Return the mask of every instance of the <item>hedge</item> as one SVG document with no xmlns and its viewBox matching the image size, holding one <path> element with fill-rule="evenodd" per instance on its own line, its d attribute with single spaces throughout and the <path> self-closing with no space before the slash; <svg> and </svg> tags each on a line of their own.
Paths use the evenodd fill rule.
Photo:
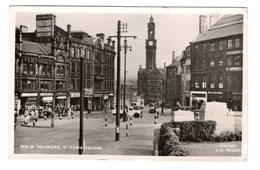
<svg viewBox="0 0 260 170">
<path fill-rule="evenodd" d="M 163 132 L 164 131 L 163 129 L 168 127 L 173 128 L 179 128 L 178 136 L 180 141 L 186 141 L 197 142 L 208 141 L 212 140 L 216 129 L 216 121 L 181 121 L 179 122 L 169 122 L 162 124 L 161 128 Z"/>
<path fill-rule="evenodd" d="M 176 131 L 174 131 L 174 129 L 170 127 L 160 128 L 160 134 L 159 138 L 158 143 L 159 156 L 185 156 L 189 155 L 189 152 L 184 148 L 180 145 L 179 137 L 176 135 Z"/>
</svg>

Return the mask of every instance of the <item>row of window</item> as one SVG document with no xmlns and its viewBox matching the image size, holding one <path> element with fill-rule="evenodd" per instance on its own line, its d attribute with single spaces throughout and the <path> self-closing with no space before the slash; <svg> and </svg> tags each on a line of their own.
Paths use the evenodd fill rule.
<svg viewBox="0 0 260 170">
<path fill-rule="evenodd" d="M 228 75 L 226 76 L 226 80 L 224 80 L 224 76 L 222 75 L 210 75 L 207 80 L 205 75 L 203 76 L 194 76 L 194 86 L 196 89 L 200 89 L 200 88 L 204 89 L 208 88 L 213 89 L 219 88 L 218 89 L 228 88 L 231 89 L 241 89 L 242 83 L 241 85 L 242 78 L 237 75 Z"/>
<path fill-rule="evenodd" d="M 216 67 L 214 66 L 224 66 L 224 62 L 223 58 L 219 57 L 220 58 L 211 58 L 208 60 L 209 62 L 207 65 L 207 59 L 203 59 L 199 60 L 200 59 L 195 60 L 195 62 L 194 67 L 197 68 Z M 232 56 L 228 56 L 227 58 L 226 65 L 229 66 L 242 66 L 242 56 L 240 55 L 236 55 Z"/>
<path fill-rule="evenodd" d="M 76 48 L 71 47 L 70 50 L 70 56 L 74 58 L 79 58 L 83 57 L 85 59 L 89 60 L 93 60 L 92 54 L 93 53 L 88 50 Z M 114 65 L 114 57 L 108 54 L 104 54 L 101 52 L 95 52 L 94 55 L 95 53 L 94 57 L 95 56 L 94 60 L 97 62 L 101 62 Z"/>
<path fill-rule="evenodd" d="M 205 53 L 210 52 L 226 50 L 237 49 L 242 48 L 242 43 L 240 38 L 233 38 L 235 39 L 230 39 L 217 41 L 204 43 L 196 45 L 195 48 L 195 54 Z"/>
<path fill-rule="evenodd" d="M 53 69 L 54 69 L 52 65 L 41 65 L 30 63 L 31 64 L 26 63 L 22 63 L 20 67 L 20 73 L 24 75 L 41 75 L 46 76 L 44 75 L 51 76 L 53 75 Z M 56 66 L 55 69 L 56 76 L 65 76 L 67 75 L 66 71 L 66 67 L 64 66 Z M 19 74 L 19 68 L 17 65 L 16 70 L 16 74 Z"/>
<path fill-rule="evenodd" d="M 80 79 L 78 78 L 75 78 L 71 79 L 71 90 L 80 90 Z M 91 88 L 91 80 L 89 79 L 85 79 L 83 83 L 84 83 L 84 88 Z"/>
</svg>

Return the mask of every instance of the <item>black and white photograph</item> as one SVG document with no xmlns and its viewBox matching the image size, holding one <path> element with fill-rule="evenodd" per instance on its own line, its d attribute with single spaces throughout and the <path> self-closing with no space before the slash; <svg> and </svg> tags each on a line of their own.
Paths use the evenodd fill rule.
<svg viewBox="0 0 260 170">
<path fill-rule="evenodd" d="M 43 159 L 50 157 L 67 159 L 69 155 L 74 158 L 81 157 L 85 159 L 139 159 L 176 161 L 180 160 L 243 161 L 247 160 L 247 119 L 248 115 L 247 86 L 247 8 L 161 8 L 99 7 L 90 7 L 12 6 L 10 10 L 10 46 L 12 51 L 9 56 L 13 68 L 9 78 L 9 85 L 12 90 L 9 102 L 13 104 L 9 114 L 9 157 L 14 158 L 23 158 Z"/>
</svg>

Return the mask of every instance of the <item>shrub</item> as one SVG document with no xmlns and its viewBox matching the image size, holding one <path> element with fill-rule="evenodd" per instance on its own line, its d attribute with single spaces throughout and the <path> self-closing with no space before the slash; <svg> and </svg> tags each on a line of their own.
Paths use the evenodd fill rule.
<svg viewBox="0 0 260 170">
<path fill-rule="evenodd" d="M 169 127 L 173 129 L 179 128 L 180 130 L 179 134 L 177 133 L 176 133 L 178 136 L 180 141 L 186 141 L 197 142 L 208 141 L 212 140 L 214 134 L 216 129 L 216 122 L 214 121 L 183 121 L 179 122 L 170 122 L 164 123 L 161 127 L 161 129 L 163 129 L 167 127 Z"/>
<path fill-rule="evenodd" d="M 175 134 L 174 130 L 170 127 L 160 128 L 160 134 L 159 138 L 158 143 L 159 156 L 186 156 L 190 153 L 187 150 L 180 145 L 179 137 Z"/>
<path fill-rule="evenodd" d="M 222 131 L 219 135 L 215 135 L 214 137 L 214 141 L 219 142 L 237 141 L 241 141 L 242 139 L 242 131 L 236 130 L 234 132 L 229 130 L 225 130 L 227 131 Z"/>
</svg>

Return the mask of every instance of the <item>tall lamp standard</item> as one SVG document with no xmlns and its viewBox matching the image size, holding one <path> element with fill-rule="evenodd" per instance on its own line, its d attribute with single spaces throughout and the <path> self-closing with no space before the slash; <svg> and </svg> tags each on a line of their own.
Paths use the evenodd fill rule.
<svg viewBox="0 0 260 170">
<path fill-rule="evenodd" d="M 132 51 L 131 46 L 128 46 L 126 36 L 125 38 L 123 47 L 124 51 L 124 85 L 123 100 L 123 120 L 124 122 L 127 121 L 127 117 L 125 107 L 126 100 L 125 102 L 126 98 L 126 58 L 127 50 Z"/>
</svg>

